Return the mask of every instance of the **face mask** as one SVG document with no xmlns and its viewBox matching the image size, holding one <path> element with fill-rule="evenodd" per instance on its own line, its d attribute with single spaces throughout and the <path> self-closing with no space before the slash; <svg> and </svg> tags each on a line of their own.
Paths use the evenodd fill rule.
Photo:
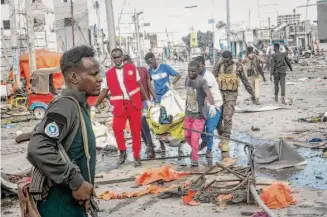
<svg viewBox="0 0 327 217">
<path fill-rule="evenodd" d="M 115 67 L 121 68 L 122 66 L 123 68 L 124 63 L 120 64 L 122 65 L 116 65 L 115 63 Z"/>
</svg>

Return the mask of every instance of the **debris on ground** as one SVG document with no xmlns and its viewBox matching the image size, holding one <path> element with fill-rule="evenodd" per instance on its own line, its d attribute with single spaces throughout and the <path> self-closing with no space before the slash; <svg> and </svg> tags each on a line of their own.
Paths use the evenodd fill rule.
<svg viewBox="0 0 327 217">
<path fill-rule="evenodd" d="M 273 170 L 277 170 L 298 166 L 306 165 L 307 161 L 300 155 L 283 139 L 281 139 L 278 143 L 274 144 L 271 144 L 260 146 L 254 150 L 254 161 L 257 165 L 259 168 L 263 168 Z"/>
<path fill-rule="evenodd" d="M 309 140 L 309 143 L 316 143 L 324 141 L 320 138 L 313 138 Z"/>
<path fill-rule="evenodd" d="M 251 129 L 253 131 L 260 131 L 260 128 L 259 128 L 252 126 Z"/>
<path fill-rule="evenodd" d="M 267 213 L 263 211 L 259 212 L 257 212 L 252 215 L 251 217 L 269 217 Z"/>
<path fill-rule="evenodd" d="M 173 169 L 168 165 L 164 165 L 163 167 L 154 169 L 149 169 L 141 175 L 136 177 L 136 184 L 139 186 L 146 185 L 157 181 L 162 180 L 166 182 L 179 179 L 188 175 L 189 175 L 189 172 L 178 172 Z"/>
<path fill-rule="evenodd" d="M 268 207 L 272 209 L 279 209 L 289 207 L 290 205 L 294 205 L 296 203 L 296 199 L 292 196 L 291 192 L 291 188 L 287 185 L 283 183 L 273 183 L 271 186 L 264 190 L 264 191 L 260 196 L 261 199 L 267 206 Z"/>
</svg>

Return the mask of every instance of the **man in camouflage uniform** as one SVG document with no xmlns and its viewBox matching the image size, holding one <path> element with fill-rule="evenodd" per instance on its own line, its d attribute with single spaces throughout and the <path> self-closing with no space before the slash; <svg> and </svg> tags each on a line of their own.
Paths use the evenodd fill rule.
<svg viewBox="0 0 327 217">
<path fill-rule="evenodd" d="M 273 75 L 274 79 L 275 101 L 278 102 L 279 85 L 280 83 L 281 91 L 281 101 L 284 105 L 285 103 L 285 91 L 286 75 L 287 65 L 292 72 L 293 70 L 290 61 L 286 52 L 284 53 L 280 52 L 280 46 L 277 42 L 275 45 L 274 43 L 274 49 L 275 53 L 272 55 L 271 64 L 271 70 L 270 79 L 272 82 L 272 77 Z"/>
<path fill-rule="evenodd" d="M 213 73 L 216 78 L 222 95 L 223 101 L 223 109 L 221 122 L 218 126 L 218 133 L 224 137 L 230 138 L 232 127 L 232 119 L 235 109 L 238 93 L 238 88 L 239 78 L 240 78 L 246 89 L 250 94 L 252 100 L 254 103 L 255 99 L 254 92 L 244 72 L 242 65 L 233 61 L 232 54 L 230 51 L 224 51 L 222 57 L 222 61 L 219 62 L 214 66 Z M 229 152 L 229 139 L 221 139 L 219 146 L 222 152 Z"/>
<path fill-rule="evenodd" d="M 255 104 L 259 105 L 260 89 L 260 79 L 261 81 L 260 74 L 263 79 L 265 83 L 266 80 L 264 76 L 264 73 L 260 64 L 266 63 L 265 62 L 265 60 L 258 55 L 257 56 L 254 52 L 253 46 L 252 48 L 251 46 L 247 48 L 247 55 L 245 59 L 244 59 L 242 63 L 246 66 L 246 72 L 252 87 L 254 89 L 255 95 Z"/>
</svg>

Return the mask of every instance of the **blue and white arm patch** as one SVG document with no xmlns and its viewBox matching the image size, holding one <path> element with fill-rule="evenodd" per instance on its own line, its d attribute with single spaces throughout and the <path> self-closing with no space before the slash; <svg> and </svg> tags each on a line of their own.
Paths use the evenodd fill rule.
<svg viewBox="0 0 327 217">
<path fill-rule="evenodd" d="M 45 135 L 51 138 L 58 139 L 59 139 L 63 132 L 66 121 L 67 121 L 65 117 L 60 114 L 56 113 L 48 113 L 46 117 L 46 120 L 44 126 L 44 131 L 43 131 Z"/>
</svg>

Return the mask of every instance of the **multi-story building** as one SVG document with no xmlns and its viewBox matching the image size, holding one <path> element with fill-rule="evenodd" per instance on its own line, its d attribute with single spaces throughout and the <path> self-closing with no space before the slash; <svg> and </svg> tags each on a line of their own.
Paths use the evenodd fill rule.
<svg viewBox="0 0 327 217">
<path fill-rule="evenodd" d="M 301 14 L 288 14 L 286 15 L 281 15 L 277 16 L 277 25 L 280 25 L 284 23 L 289 24 L 296 24 L 300 22 L 300 20 Z"/>
<path fill-rule="evenodd" d="M 56 38 L 57 36 L 58 46 L 59 52 L 62 52 L 75 46 L 82 45 L 86 45 L 84 44 L 90 45 L 91 38 L 89 21 L 88 2 L 91 1 L 83 0 L 73 0 L 71 3 L 71 0 L 53 0 L 54 7 Z M 74 18 L 72 20 L 72 13 Z"/>
<path fill-rule="evenodd" d="M 55 33 L 54 22 L 54 15 L 53 4 L 52 0 L 33 0 L 32 11 L 32 15 L 26 15 L 26 9 L 25 0 L 12 0 L 14 3 L 16 13 L 11 14 L 16 18 L 16 27 L 18 38 L 18 43 L 19 47 L 20 55 L 28 51 L 28 32 L 26 16 L 32 16 L 34 20 L 34 24 L 33 28 L 35 37 L 35 49 L 45 49 L 53 51 L 57 51 L 57 42 Z M 1 0 L 1 24 L 0 22 L 1 30 L 1 75 L 2 75 L 1 79 L 6 79 L 10 69 L 12 60 L 11 51 L 12 42 L 11 39 L 11 31 L 13 26 L 10 22 L 11 10 L 9 4 L 9 0 Z"/>
<path fill-rule="evenodd" d="M 319 1 L 317 2 L 318 22 L 318 39 L 320 42 L 321 43 L 327 43 L 327 0 L 322 0 L 324 1 Z"/>
</svg>

